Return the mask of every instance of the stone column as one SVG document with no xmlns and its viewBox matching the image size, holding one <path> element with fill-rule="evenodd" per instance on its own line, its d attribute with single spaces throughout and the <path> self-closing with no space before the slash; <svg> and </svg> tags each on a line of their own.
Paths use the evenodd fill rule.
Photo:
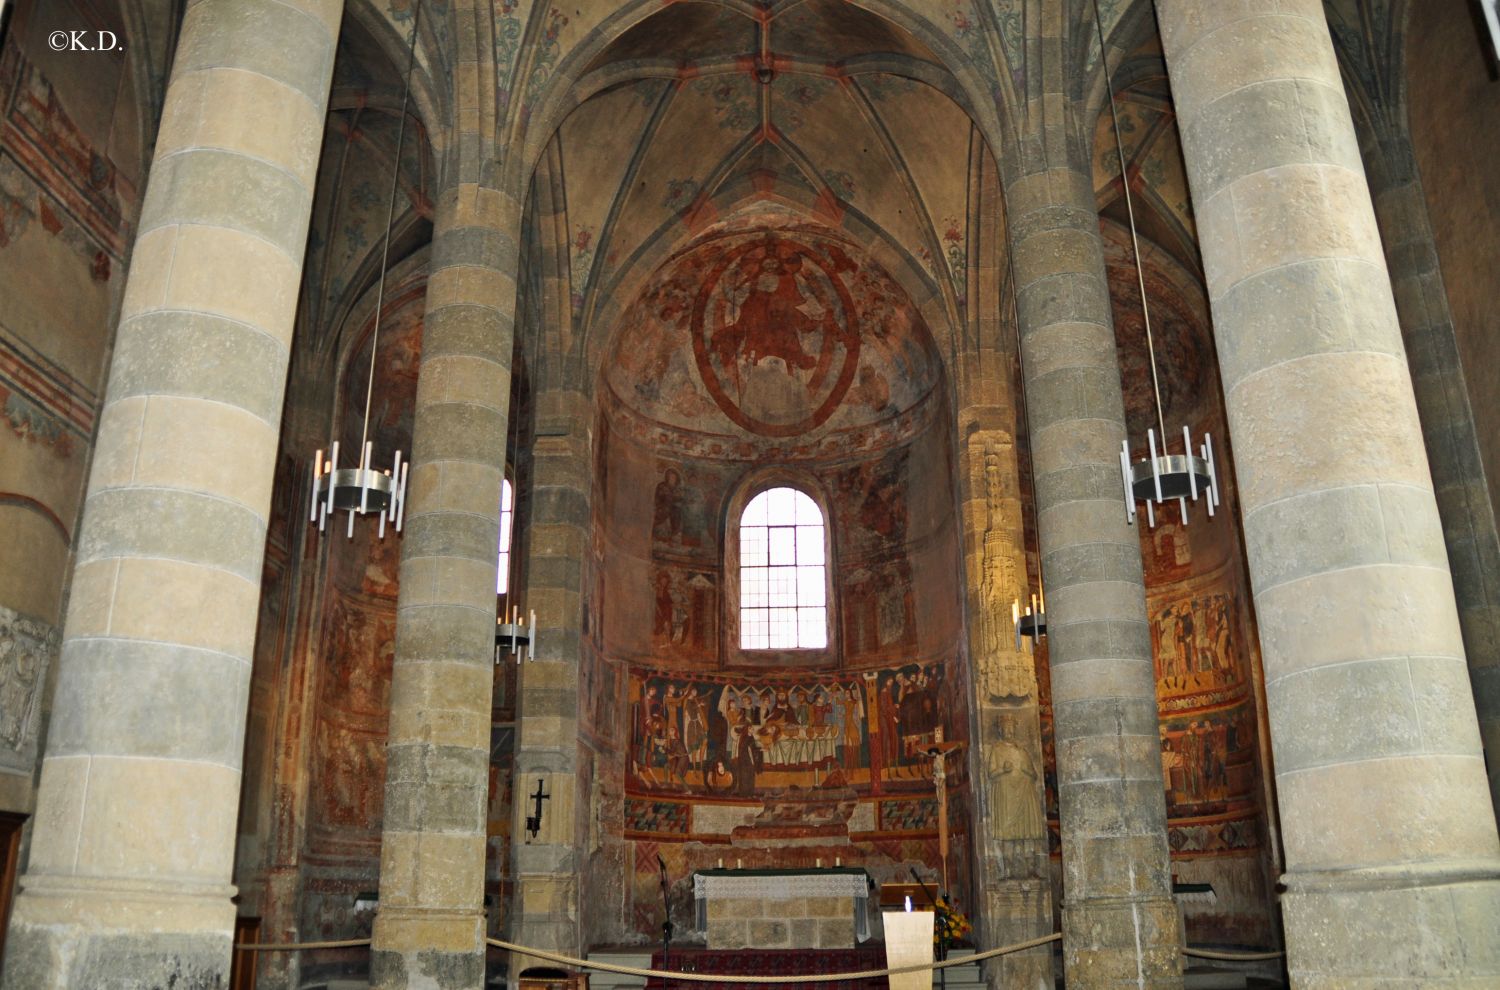
<svg viewBox="0 0 1500 990">
<path fill-rule="evenodd" d="M 543 393 L 538 402 L 538 435 L 532 454 L 532 489 L 524 605 L 537 613 L 537 658 L 521 667 L 518 699 L 512 839 L 512 861 L 516 886 L 508 929 L 513 942 L 571 953 L 580 949 L 580 870 L 584 860 L 578 820 L 579 662 L 581 643 L 581 562 L 588 550 L 590 473 L 592 462 L 585 426 L 592 421 L 591 402 L 572 390 Z M 543 803 L 542 829 L 534 839 L 525 831 L 525 818 L 535 810 L 530 798 L 539 780 L 551 798 Z M 513 959 L 513 968 L 539 964 L 536 960 Z"/>
<path fill-rule="evenodd" d="M 1500 810 L 1500 540 L 1484 474 L 1477 434 L 1423 189 L 1404 120 L 1399 124 L 1382 120 L 1364 154 L 1412 378 L 1452 573 L 1461 630 L 1488 767 L 1492 803 Z"/>
<path fill-rule="evenodd" d="M 200 0 L 184 16 L 127 285 L 86 498 L 30 858 L 7 943 L 4 986 L 10 990 L 171 986 L 186 990 L 226 984 L 234 916 L 232 872 L 247 699 L 266 528 L 290 342 L 341 9 L 341 0 Z"/>
<path fill-rule="evenodd" d="M 1179 987 L 1180 922 L 1171 894 L 1155 685 L 1138 534 L 1127 522 L 1119 463 L 1125 418 L 1098 218 L 1090 177 L 1082 170 L 1055 167 L 1013 178 L 1006 190 L 1014 251 L 1040 550 L 1047 597 L 1048 636 L 1064 867 L 1064 965 L 1069 988 Z"/>
<path fill-rule="evenodd" d="M 1500 978 L 1500 942 L 1493 937 L 1500 908 L 1500 854 L 1444 541 L 1390 285 L 1344 91 L 1319 0 L 1266 3 L 1159 0 L 1160 20 L 1198 221 L 1238 474 L 1249 564 L 1259 620 L 1286 861 L 1284 913 L 1290 972 L 1294 987 L 1494 986 Z"/>
<path fill-rule="evenodd" d="M 374 928 L 370 983 L 379 990 L 440 987 L 444 990 L 479 990 L 485 977 L 483 893 L 499 516 L 505 462 L 520 208 L 511 198 L 473 182 L 457 182 L 438 201 L 414 421 L 413 449 L 400 572 L 381 861 L 380 906 Z"/>
<path fill-rule="evenodd" d="M 970 163 L 970 221 L 977 247 L 967 273 L 972 344 L 960 350 L 954 365 L 961 449 L 960 504 L 966 565 L 968 648 L 972 672 L 973 746 L 968 754 L 975 811 L 971 814 L 977 882 L 973 905 L 986 944 L 1000 945 L 1048 935 L 1054 927 L 1035 656 L 1016 649 L 1010 605 L 1029 596 L 1017 442 L 1020 396 L 1014 379 L 1016 335 L 1003 202 L 996 165 L 985 155 Z M 1033 988 L 1054 986 L 1051 945 L 994 959 L 984 969 L 988 986 Z M 995 815 L 997 804 L 1017 813 Z"/>
</svg>

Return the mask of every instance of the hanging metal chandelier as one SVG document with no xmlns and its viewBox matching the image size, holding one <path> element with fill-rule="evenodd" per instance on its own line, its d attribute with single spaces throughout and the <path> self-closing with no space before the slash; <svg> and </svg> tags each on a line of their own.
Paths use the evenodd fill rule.
<svg viewBox="0 0 1500 990">
<path fill-rule="evenodd" d="M 1156 508 L 1170 500 L 1178 501 L 1183 525 L 1189 523 L 1188 500 L 1196 502 L 1202 497 L 1211 518 L 1220 501 L 1212 437 L 1205 431 L 1201 444 L 1195 450 L 1189 427 L 1182 427 L 1183 449 L 1181 453 L 1170 453 L 1164 421 L 1157 363 L 1135 215 L 1115 93 L 1107 59 L 1107 50 L 1098 0 L 1093 0 L 1094 13 L 1128 219 L 1147 346 L 1157 427 L 1147 431 L 1148 458 L 1132 460 L 1129 439 L 1122 441 L 1120 460 L 1128 522 L 1134 525 L 1138 511 L 1136 501 L 1144 502 L 1149 526 L 1156 526 Z"/>
<path fill-rule="evenodd" d="M 518 664 L 526 660 L 535 660 L 532 644 L 532 640 L 536 622 L 535 610 L 525 613 L 517 606 L 513 606 L 508 617 L 503 613 L 497 616 L 495 660 L 496 664 L 502 662 L 504 653 L 508 651 L 515 659 Z"/>
<path fill-rule="evenodd" d="M 535 659 L 536 612 L 510 603 L 517 587 L 512 575 L 506 574 L 503 593 L 510 610 L 497 613 L 495 637 L 495 664 L 501 663 L 507 651 L 519 663 Z M 507 567 L 514 561 L 514 524 L 519 506 L 519 445 L 522 429 L 518 401 L 511 404 L 508 417 L 506 462 L 515 478 L 515 485 L 508 481 L 502 483 L 501 528 L 498 552 L 503 555 Z M 529 333 L 530 353 L 536 361 L 540 345 L 540 327 L 534 321 Z M 521 352 L 521 360 L 513 360 L 512 366 L 525 368 L 528 332 L 523 331 L 517 342 Z M 520 391 L 518 387 L 513 394 L 519 399 Z"/>
<path fill-rule="evenodd" d="M 1030 603 L 1022 613 L 1019 599 L 1013 600 L 1012 611 L 1013 624 L 1015 628 L 1015 648 L 1019 653 L 1023 648 L 1023 639 L 1029 652 L 1032 648 L 1032 644 L 1038 644 L 1047 631 L 1044 596 L 1040 594 L 1032 594 Z"/>
<path fill-rule="evenodd" d="M 347 536 L 353 539 L 355 518 L 374 512 L 378 517 L 377 537 L 383 539 L 388 521 L 398 533 L 403 525 L 408 468 L 399 449 L 394 454 L 391 468 L 383 472 L 374 468 L 374 443 L 368 437 L 371 400 L 373 393 L 381 321 L 384 315 L 384 293 L 405 133 L 421 8 L 419 1 L 414 6 L 413 19 L 395 152 L 393 157 L 386 227 L 383 239 L 370 352 L 370 363 L 357 464 L 352 467 L 340 467 L 340 441 L 331 442 L 326 460 L 322 448 L 316 452 L 312 466 L 311 521 L 317 522 L 319 531 L 323 533 L 329 515 L 337 511 L 347 512 Z"/>
</svg>

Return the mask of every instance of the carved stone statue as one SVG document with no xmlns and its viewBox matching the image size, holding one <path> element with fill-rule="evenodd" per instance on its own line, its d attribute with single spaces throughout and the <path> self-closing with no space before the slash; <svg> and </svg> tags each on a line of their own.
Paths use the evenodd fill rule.
<svg viewBox="0 0 1500 990">
<path fill-rule="evenodd" d="M 1035 761 L 1017 741 L 1017 723 L 1013 717 L 1003 715 L 999 721 L 1000 735 L 985 742 L 985 761 L 988 790 L 989 825 L 993 837 L 1000 840 L 1033 839 L 1046 836 L 1046 825 L 1040 798 L 1041 784 Z"/>
<path fill-rule="evenodd" d="M 40 695 L 48 664 L 57 651 L 60 638 L 57 630 L 40 621 L 0 607 L 0 747 L 24 756 L 36 740 Z M 29 770 L 29 758 L 23 762 Z"/>
</svg>

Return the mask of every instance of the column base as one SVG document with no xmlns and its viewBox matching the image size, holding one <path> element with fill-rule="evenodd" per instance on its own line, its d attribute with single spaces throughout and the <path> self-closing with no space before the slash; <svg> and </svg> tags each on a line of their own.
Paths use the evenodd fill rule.
<svg viewBox="0 0 1500 990">
<path fill-rule="evenodd" d="M 1282 878 L 1287 890 L 1282 899 L 1289 977 L 1298 990 L 1373 990 L 1399 987 L 1484 988 L 1500 987 L 1500 942 L 1495 936 L 1496 919 L 1500 917 L 1500 872 L 1493 863 L 1476 870 L 1354 871 L 1337 873 L 1293 873 Z"/>
<path fill-rule="evenodd" d="M 986 886 L 983 904 L 986 931 L 990 945 L 998 945 L 1019 942 L 1048 934 L 1053 931 L 1050 879 L 1002 879 L 990 881 Z M 1020 990 L 1051 990 L 1055 985 L 1053 974 L 1053 944 L 1047 944 L 1038 948 L 1000 956 L 985 967 L 987 986 Z M 1044 847 L 1042 841 L 1033 844 Z"/>
<path fill-rule="evenodd" d="M 507 927 L 512 941 L 530 947 L 571 954 L 579 950 L 578 882 L 574 874 L 559 872 L 547 874 L 521 874 L 517 876 L 514 897 L 514 913 Z M 521 967 L 549 965 L 541 960 L 522 957 Z"/>
<path fill-rule="evenodd" d="M 1180 990 L 1183 986 L 1181 967 L 1181 927 L 1177 906 L 1170 897 L 1157 897 L 1088 899 L 1065 902 L 1062 910 L 1065 981 L 1070 990 L 1088 990 L 1123 987 Z"/>
<path fill-rule="evenodd" d="M 397 907 L 381 907 L 374 924 L 370 969 L 371 990 L 482 990 L 485 977 L 484 917 L 482 912 L 405 909 Z"/>
<path fill-rule="evenodd" d="M 142 987 L 171 987 L 175 990 L 221 990 L 228 985 L 235 913 L 231 885 L 170 885 L 120 880 L 29 875 L 23 879 L 7 935 L 3 990 L 63 990 L 86 987 L 96 990 L 131 990 Z"/>
</svg>

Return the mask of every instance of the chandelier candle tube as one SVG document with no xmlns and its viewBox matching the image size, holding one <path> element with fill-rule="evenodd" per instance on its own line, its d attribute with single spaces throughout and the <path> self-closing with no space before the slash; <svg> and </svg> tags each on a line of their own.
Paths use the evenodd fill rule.
<svg viewBox="0 0 1500 990">
<path fill-rule="evenodd" d="M 1198 499 L 1198 488 L 1196 474 L 1188 471 L 1192 499 L 1195 503 Z M 1192 448 L 1190 430 L 1185 424 L 1183 428 L 1184 448 L 1186 452 L 1191 453 Z"/>
<path fill-rule="evenodd" d="M 318 449 L 315 454 L 312 471 L 311 500 L 311 507 L 310 522 L 318 522 L 319 494 L 317 480 L 321 473 L 323 462 L 323 449 Z"/>
<path fill-rule="evenodd" d="M 326 502 L 325 515 L 334 511 L 334 498 L 335 490 L 333 479 L 337 471 L 340 443 L 339 441 L 334 441 L 331 446 L 329 463 L 326 475 L 328 482 L 328 488 Z"/>
<path fill-rule="evenodd" d="M 360 459 L 357 467 L 360 493 L 359 512 L 363 515 L 368 509 L 368 497 L 369 487 L 366 471 L 373 444 L 368 441 L 361 446 Z"/>
</svg>

